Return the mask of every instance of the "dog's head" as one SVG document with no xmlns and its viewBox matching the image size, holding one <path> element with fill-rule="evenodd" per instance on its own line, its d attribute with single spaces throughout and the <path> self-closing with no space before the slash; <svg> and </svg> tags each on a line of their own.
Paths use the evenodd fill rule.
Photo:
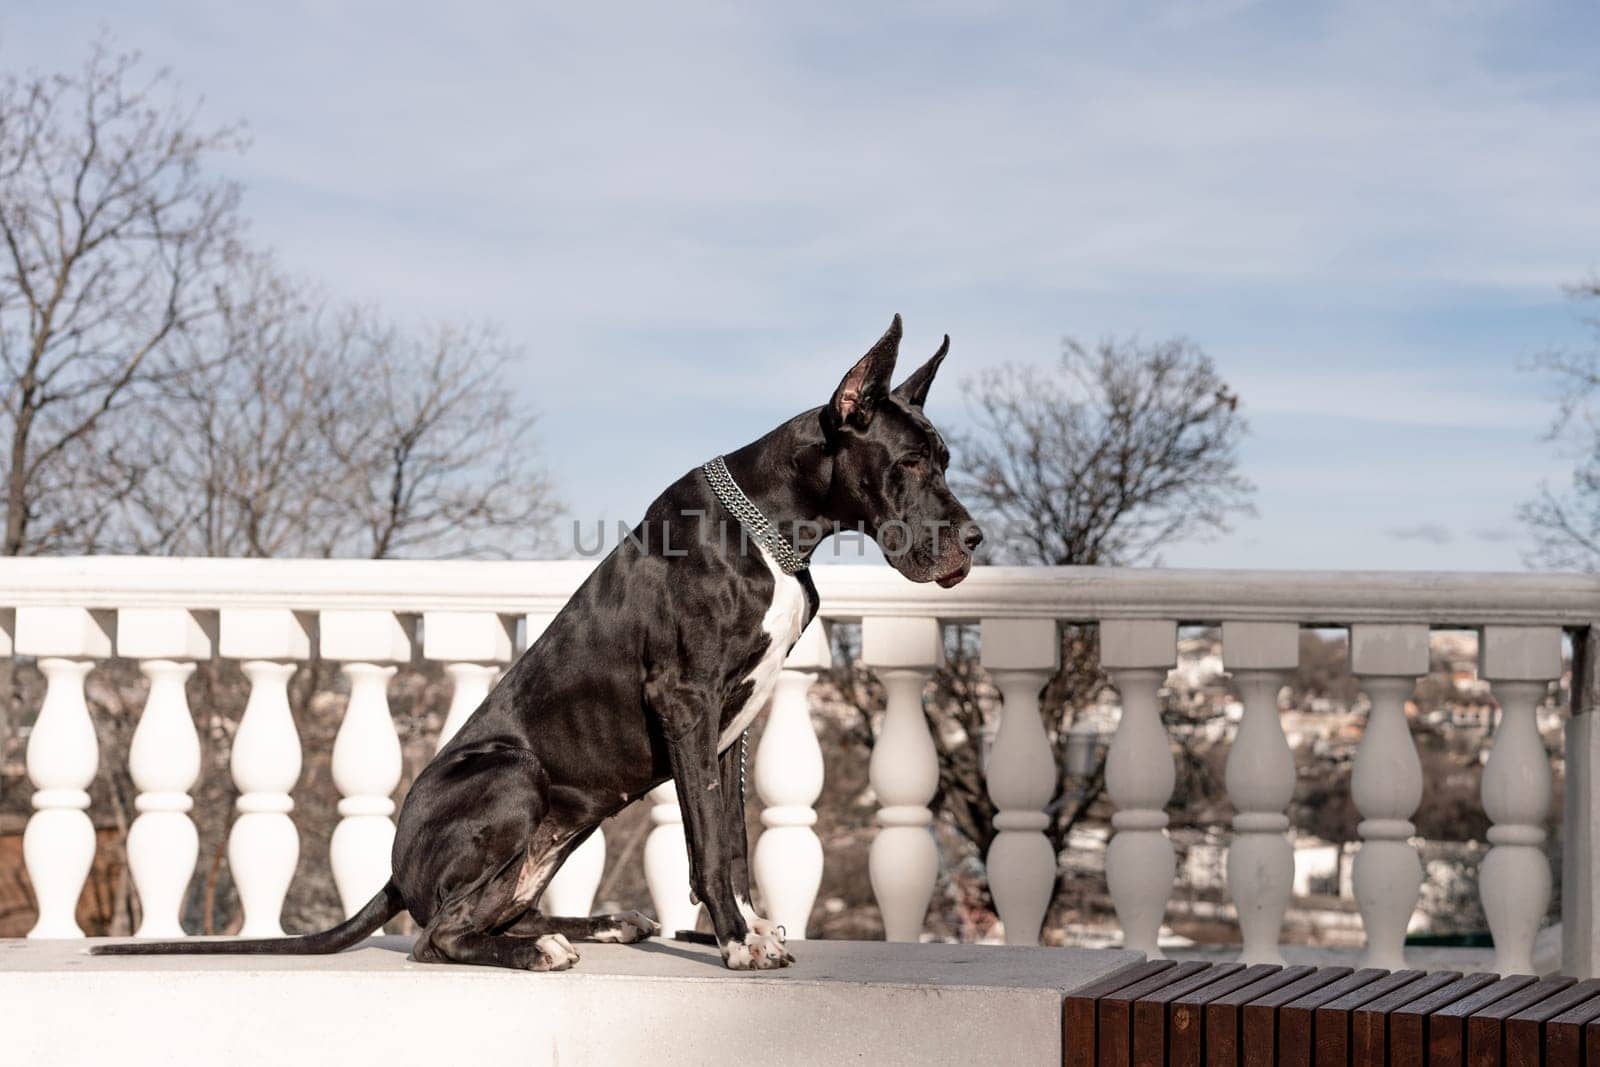
<svg viewBox="0 0 1600 1067">
<path fill-rule="evenodd" d="M 830 516 L 847 528 L 859 525 L 880 545 L 893 567 L 915 582 L 935 581 L 947 588 L 958 584 L 970 572 L 973 551 L 982 540 L 982 532 L 948 486 L 944 476 L 951 455 L 943 439 L 922 410 L 931 384 L 949 348 L 948 335 L 931 359 L 894 388 L 890 386 L 903 326 L 897 314 L 887 332 L 847 374 L 820 415 L 826 446 L 834 461 L 829 506 Z"/>
</svg>

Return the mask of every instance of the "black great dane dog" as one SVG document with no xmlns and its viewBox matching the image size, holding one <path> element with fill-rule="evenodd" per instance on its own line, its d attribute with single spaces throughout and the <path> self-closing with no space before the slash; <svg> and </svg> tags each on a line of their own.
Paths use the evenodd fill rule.
<svg viewBox="0 0 1600 1067">
<path fill-rule="evenodd" d="M 750 444 L 684 475 L 651 504 L 641 528 L 601 562 L 537 642 L 520 657 L 459 732 L 418 775 L 399 815 L 390 882 L 352 918 L 325 932 L 277 939 L 98 945 L 98 953 L 326 953 L 352 947 L 404 909 L 422 926 L 413 951 L 418 961 L 487 964 L 538 971 L 565 969 L 578 959 L 569 939 L 635 941 L 656 932 L 655 923 L 637 913 L 585 918 L 547 916 L 538 910 L 541 894 L 565 858 L 603 821 L 671 777 L 685 820 L 693 891 L 708 908 L 723 960 L 732 969 L 768 969 L 791 964 L 781 931 L 751 908 L 741 769 L 743 733 L 769 698 L 785 656 L 818 610 L 818 596 L 806 567 L 821 530 L 858 529 L 875 538 L 898 570 L 910 580 L 953 586 L 967 576 L 981 534 L 944 481 L 949 452 L 922 407 L 950 341 L 897 387 L 890 389 L 902 328 L 900 317 L 844 377 L 827 404 L 802 413 Z M 794 530 L 815 531 L 796 547 Z"/>
</svg>

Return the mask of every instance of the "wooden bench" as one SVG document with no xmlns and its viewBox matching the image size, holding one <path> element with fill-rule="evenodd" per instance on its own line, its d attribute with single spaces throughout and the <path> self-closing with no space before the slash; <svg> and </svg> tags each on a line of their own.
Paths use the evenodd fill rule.
<svg viewBox="0 0 1600 1067">
<path fill-rule="evenodd" d="M 1163 960 L 1141 963 L 1075 992 L 1064 1002 L 1064 1063 L 1070 1067 L 1343 1067 L 1347 1065 L 1563 1067 L 1600 1067 L 1600 980 L 1449 972 L 1176 962 Z"/>
</svg>

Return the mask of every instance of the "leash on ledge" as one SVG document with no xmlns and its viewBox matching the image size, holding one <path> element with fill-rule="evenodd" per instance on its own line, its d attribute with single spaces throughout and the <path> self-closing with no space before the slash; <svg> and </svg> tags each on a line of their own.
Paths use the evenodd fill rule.
<svg viewBox="0 0 1600 1067">
<path fill-rule="evenodd" d="M 673 933 L 673 940 L 688 943 L 712 946 L 717 946 L 718 942 L 714 933 L 703 933 L 698 931 L 678 930 Z"/>
</svg>

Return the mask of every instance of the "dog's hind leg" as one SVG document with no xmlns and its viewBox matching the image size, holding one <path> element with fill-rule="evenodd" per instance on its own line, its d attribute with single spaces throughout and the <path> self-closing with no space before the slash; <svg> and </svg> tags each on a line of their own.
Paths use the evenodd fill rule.
<svg viewBox="0 0 1600 1067">
<path fill-rule="evenodd" d="M 558 934 L 570 939 L 603 942 L 633 943 L 659 934 L 660 926 L 640 912 L 632 911 L 592 917 L 562 917 L 543 914 L 537 907 L 549 883 L 561 866 L 594 832 L 591 827 L 570 837 L 562 844 L 553 848 L 541 848 L 537 839 L 530 851 L 517 880 L 512 899 L 526 909 L 511 922 L 496 931 L 510 936 L 529 937 Z"/>
<path fill-rule="evenodd" d="M 496 875 L 479 892 L 464 894 L 442 907 L 415 941 L 412 956 L 416 961 L 490 965 L 532 971 L 558 971 L 570 968 L 580 957 L 563 934 L 551 931 L 534 936 L 517 936 L 495 929 L 504 925 L 504 916 L 513 915 L 520 905 L 516 898 L 516 885 L 521 879 L 523 864 L 515 864 Z"/>
<path fill-rule="evenodd" d="M 548 934 L 535 938 L 481 933 L 447 924 L 440 924 L 427 930 L 429 950 L 416 952 L 413 957 L 420 962 L 445 962 L 497 966 L 539 972 L 567 970 L 579 961 L 579 954 L 562 934 Z"/>
<path fill-rule="evenodd" d="M 570 940 L 621 943 L 634 943 L 660 934 L 659 925 L 640 912 L 633 911 L 583 918 L 547 916 L 531 910 L 503 931 L 506 935 L 525 938 L 549 935 L 560 935 Z"/>
</svg>

